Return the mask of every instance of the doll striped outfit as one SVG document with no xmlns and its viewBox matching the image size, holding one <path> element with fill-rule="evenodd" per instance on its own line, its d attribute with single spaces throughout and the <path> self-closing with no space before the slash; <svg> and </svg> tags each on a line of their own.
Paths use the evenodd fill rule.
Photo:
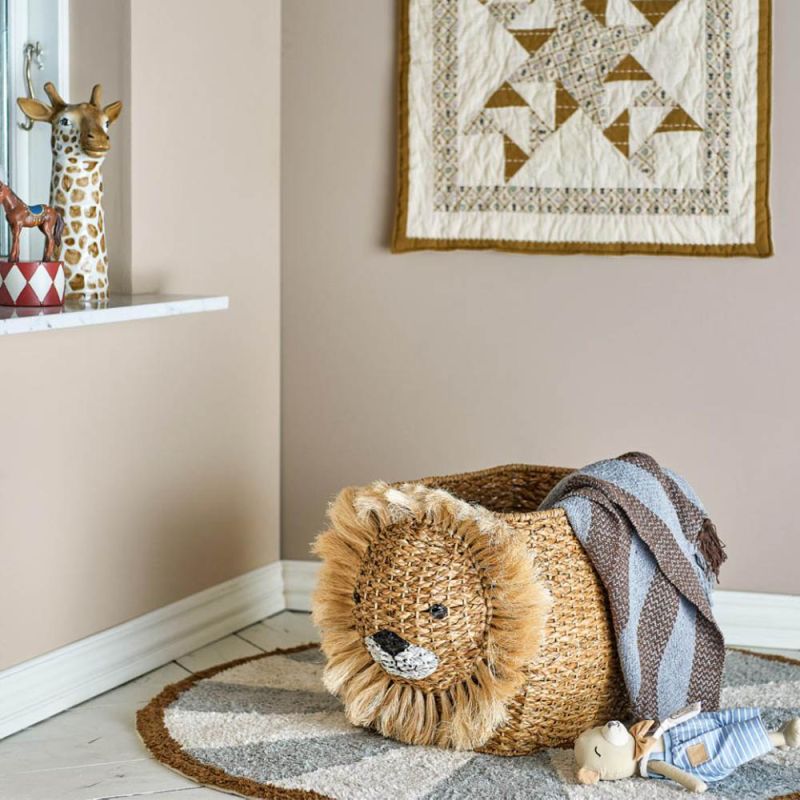
<svg viewBox="0 0 800 800">
<path fill-rule="evenodd" d="M 653 735 L 663 737 L 663 752 L 652 751 L 643 756 L 640 763 L 640 772 L 644 777 L 659 778 L 664 777 L 647 769 L 648 761 L 660 761 L 670 764 L 708 783 L 721 781 L 745 763 L 768 753 L 774 748 L 761 718 L 760 710 L 756 708 L 738 708 L 712 712 L 702 713 L 697 709 L 682 717 L 682 721 L 665 721 Z"/>
</svg>

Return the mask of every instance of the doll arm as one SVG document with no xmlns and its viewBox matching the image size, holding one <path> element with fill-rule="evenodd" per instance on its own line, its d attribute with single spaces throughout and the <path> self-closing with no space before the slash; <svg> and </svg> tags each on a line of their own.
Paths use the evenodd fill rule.
<svg viewBox="0 0 800 800">
<path fill-rule="evenodd" d="M 701 793 L 706 791 L 708 787 L 703 781 L 696 777 L 687 773 L 671 764 L 660 761 L 654 761 L 650 760 L 647 765 L 648 769 L 669 779 L 679 784 L 684 788 L 693 793 Z"/>
</svg>

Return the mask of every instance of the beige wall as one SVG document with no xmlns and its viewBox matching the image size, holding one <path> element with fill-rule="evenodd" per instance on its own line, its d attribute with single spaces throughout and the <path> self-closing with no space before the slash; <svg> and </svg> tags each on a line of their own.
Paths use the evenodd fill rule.
<svg viewBox="0 0 800 800">
<path fill-rule="evenodd" d="M 280 5 L 278 0 L 226 0 L 224 14 L 213 0 L 73 0 L 74 91 L 86 92 L 97 77 L 108 83 L 107 98 L 125 100 L 132 140 L 115 139 L 106 186 L 120 210 L 109 226 L 116 254 L 112 269 L 123 263 L 128 225 L 134 289 L 231 295 L 230 312 L 0 339 L 3 466 L 0 475 L 0 669 L 138 615 L 278 558 L 279 413 L 279 147 Z M 131 71 L 126 87 L 126 28 L 130 25 Z M 127 171 L 132 176 L 129 196 L 115 181 Z M 242 216 L 242 208 L 255 209 L 253 217 Z"/>
<path fill-rule="evenodd" d="M 537 257 L 481 253 L 390 255 L 386 250 L 392 208 L 394 104 L 394 3 L 387 0 L 287 0 L 283 13 L 283 555 L 307 559 L 309 542 L 322 523 L 326 500 L 342 486 L 378 478 L 399 479 L 518 461 L 574 466 L 638 447 L 684 472 L 707 502 L 729 547 L 724 588 L 800 593 L 797 564 L 800 556 L 793 506 L 800 469 L 800 379 L 796 357 L 800 332 L 796 188 L 800 180 L 800 161 L 794 154 L 798 116 L 793 107 L 800 90 L 800 51 L 791 38 L 800 27 L 800 2 L 776 2 L 775 164 L 773 196 L 777 257 L 769 262 L 657 258 Z"/>
<path fill-rule="evenodd" d="M 129 0 L 76 0 L 70 3 L 70 37 L 71 41 L 70 86 L 65 95 L 69 102 L 81 102 L 89 99 L 93 85 L 100 82 L 103 87 L 104 105 L 120 99 L 128 102 L 123 114 L 114 125 L 112 132 L 114 155 L 108 158 L 104 166 L 104 182 L 106 189 L 104 200 L 105 224 L 110 233 L 108 241 L 110 263 L 113 264 L 113 289 L 120 293 L 130 293 L 132 284 L 131 255 L 130 194 L 130 155 L 133 114 L 130 107 L 131 89 L 131 50 L 130 21 L 131 5 Z"/>
</svg>

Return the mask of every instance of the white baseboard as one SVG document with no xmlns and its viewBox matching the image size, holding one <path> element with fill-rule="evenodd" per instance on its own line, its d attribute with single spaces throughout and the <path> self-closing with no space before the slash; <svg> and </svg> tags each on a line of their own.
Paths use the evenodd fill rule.
<svg viewBox="0 0 800 800">
<path fill-rule="evenodd" d="M 714 596 L 714 613 L 728 645 L 789 650 L 800 650 L 800 596 L 732 591 L 717 591 Z"/>
<path fill-rule="evenodd" d="M 315 587 L 320 566 L 320 561 L 283 560 L 282 564 L 283 568 L 284 594 L 286 602 L 286 609 L 296 611 L 311 611 L 311 596 Z"/>
<path fill-rule="evenodd" d="M 789 650 L 800 650 L 800 596 L 719 590 L 714 593 L 714 608 L 716 617 L 728 645 Z M 310 597 L 316 582 L 319 562 L 283 560 L 284 588 L 288 610 L 310 611 Z"/>
<path fill-rule="evenodd" d="M 0 672 L 0 739 L 126 682 L 181 656 L 282 610 L 309 611 L 320 564 L 312 561 L 283 560 L 253 571 L 113 628 Z M 720 591 L 715 594 L 715 613 L 729 645 L 775 649 L 800 650 L 800 596 Z"/>
<path fill-rule="evenodd" d="M 135 678 L 170 661 L 284 609 L 283 585 L 281 564 L 276 562 L 203 591 L 135 619 L 0 672 L 0 739 Z"/>
</svg>

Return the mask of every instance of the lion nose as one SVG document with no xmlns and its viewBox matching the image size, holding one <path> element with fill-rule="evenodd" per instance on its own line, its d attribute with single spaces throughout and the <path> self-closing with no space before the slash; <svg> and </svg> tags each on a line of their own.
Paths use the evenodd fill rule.
<svg viewBox="0 0 800 800">
<path fill-rule="evenodd" d="M 385 652 L 394 657 L 409 647 L 409 643 L 401 637 L 391 631 L 383 629 L 379 631 L 372 636 L 373 641 Z"/>
</svg>

